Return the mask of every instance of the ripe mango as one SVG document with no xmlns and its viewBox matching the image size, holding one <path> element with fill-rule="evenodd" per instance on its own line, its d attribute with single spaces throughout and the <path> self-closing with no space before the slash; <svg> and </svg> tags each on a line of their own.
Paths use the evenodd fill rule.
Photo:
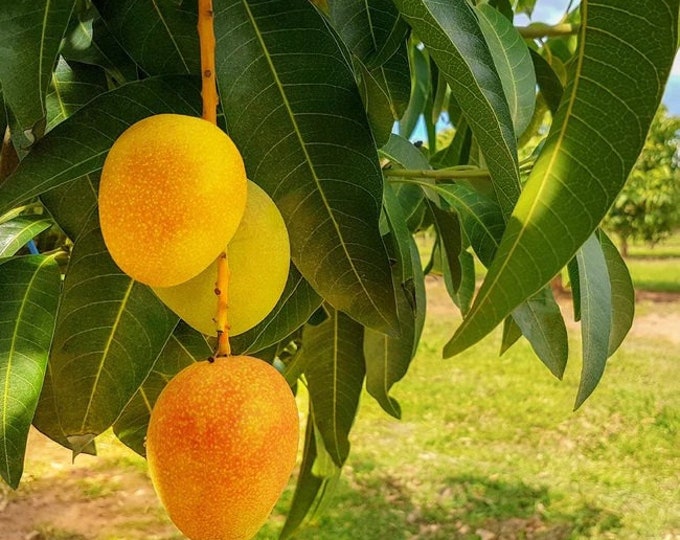
<svg viewBox="0 0 680 540">
<path fill-rule="evenodd" d="M 200 118 L 174 114 L 160 114 L 140 120 L 123 132 L 110 149 L 103 167 L 99 189 L 99 213 L 102 232 L 107 247 L 116 264 L 134 279 L 152 286 L 171 286 L 189 280 L 201 272 L 219 255 L 236 231 L 243 215 L 246 199 L 246 174 L 241 156 L 231 139 L 215 125 Z"/>
<path fill-rule="evenodd" d="M 157 493 L 172 520 L 183 533 L 192 540 L 246 540 L 253 537 L 266 520 L 288 481 L 296 460 L 299 434 L 299 420 L 295 399 L 286 381 L 276 369 L 264 361 L 249 356 L 234 356 L 192 364 L 176 375 L 162 391 L 152 411 L 147 433 L 146 450 L 150 475 Z"/>
<path fill-rule="evenodd" d="M 263 189 L 253 182 L 248 180 L 248 193 L 245 211 L 238 229 L 226 248 L 230 273 L 228 285 L 228 312 L 229 334 L 236 335 L 245 332 L 263 320 L 275 306 L 285 288 L 290 266 L 290 247 L 288 233 L 283 219 L 276 206 Z M 201 273 L 187 282 L 171 287 L 153 289 L 160 299 L 191 326 L 206 335 L 216 335 L 216 324 L 214 320 L 217 303 L 215 288 L 217 273 L 217 261 Z"/>
</svg>

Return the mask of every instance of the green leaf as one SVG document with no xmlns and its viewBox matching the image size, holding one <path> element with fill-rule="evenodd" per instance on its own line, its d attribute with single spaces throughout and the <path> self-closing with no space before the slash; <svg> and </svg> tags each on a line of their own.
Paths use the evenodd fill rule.
<svg viewBox="0 0 680 540">
<path fill-rule="evenodd" d="M 357 62 L 360 73 L 362 95 L 369 120 L 378 146 L 384 145 L 389 139 L 394 123 L 403 116 L 409 102 L 411 86 L 406 48 L 405 43 L 398 52 L 394 54 L 382 66 L 370 69 L 359 61 Z"/>
<path fill-rule="evenodd" d="M 417 47 L 412 41 L 408 48 L 411 77 L 411 90 L 408 106 L 399 123 L 399 134 L 403 137 L 407 139 L 411 137 L 419 119 L 424 112 L 431 92 L 431 82 L 430 63 L 424 52 Z"/>
<path fill-rule="evenodd" d="M 405 221 L 410 231 L 415 232 L 423 222 L 426 207 L 423 202 L 424 196 L 422 189 L 418 186 L 407 182 L 401 182 L 397 178 L 388 183 L 394 190 L 402 208 Z M 414 169 L 431 169 L 427 159 L 409 140 L 399 135 L 391 134 L 389 140 L 380 150 L 381 156 L 390 160 L 397 168 Z"/>
<path fill-rule="evenodd" d="M 548 286 L 518 306 L 512 313 L 512 317 L 517 324 L 523 334 L 529 341 L 535 353 L 557 379 L 562 379 L 568 358 L 568 336 L 565 322 L 559 306 L 554 298 L 551 288 Z"/>
<path fill-rule="evenodd" d="M 200 54 L 197 27 L 198 18 L 196 2 L 166 1 L 140 2 L 136 0 L 94 0 L 94 3 L 112 34 L 139 66 L 150 75 L 179 74 L 200 74 Z"/>
<path fill-rule="evenodd" d="M 117 84 L 121 85 L 128 81 L 137 80 L 137 66 L 113 36 L 95 8 L 91 7 L 90 9 L 80 10 L 77 19 L 72 18 L 71 26 L 64 39 L 62 46 L 61 53 L 66 60 L 102 67 Z"/>
<path fill-rule="evenodd" d="M 475 12 L 467 2 L 438 2 L 434 0 L 394 0 L 403 16 L 423 41 L 428 51 L 445 77 L 455 98 L 463 111 L 475 137 L 479 143 L 494 181 L 495 190 L 504 215 L 510 215 L 519 195 L 520 187 L 516 142 L 510 113 L 499 76 L 495 69 L 493 58 L 486 43 Z"/>
<path fill-rule="evenodd" d="M 22 475 L 24 456 L 29 429 L 41 391 L 55 320 L 61 281 L 59 269 L 53 256 L 27 256 L 14 258 L 0 262 L 0 289 L 3 293 L 0 302 L 0 386 L 3 390 L 0 401 L 0 476 L 15 490 L 18 486 Z"/>
<path fill-rule="evenodd" d="M 611 288 L 612 311 L 611 315 L 612 323 L 608 352 L 608 356 L 612 355 L 621 344 L 632 326 L 635 308 L 635 292 L 632 280 L 627 267 L 617 248 L 605 233 L 600 229 L 598 236 L 606 262 Z"/>
<path fill-rule="evenodd" d="M 502 340 L 499 355 L 503 355 L 508 350 L 522 337 L 522 331 L 511 315 L 504 320 L 502 335 Z"/>
<path fill-rule="evenodd" d="M 106 77 L 100 69 L 75 63 L 71 66 L 61 57 L 51 78 L 51 83 L 49 91 L 46 97 L 47 115 L 47 132 L 95 97 L 107 90 Z"/>
<path fill-rule="evenodd" d="M 578 263 L 581 298 L 582 320 L 583 362 L 580 382 L 574 409 L 579 408 L 583 402 L 587 399 L 596 387 L 603 374 L 609 354 L 609 346 L 612 324 L 612 305 L 611 288 L 606 261 L 597 237 L 593 235 L 588 239 L 577 253 L 576 258 Z"/>
<path fill-rule="evenodd" d="M 56 127 L 35 145 L 16 171 L 4 182 L 0 194 L 0 214 L 23 202 L 73 180 L 100 170 L 110 147 L 118 136 L 133 123 L 153 114 L 174 112 L 179 114 L 200 115 L 200 92 L 196 79 L 192 77 L 162 77 L 131 83 L 99 96 Z"/>
<path fill-rule="evenodd" d="M 310 407 L 305 433 L 302 459 L 292 503 L 287 513 L 286 521 L 279 537 L 280 540 L 291 538 L 302 524 L 306 517 L 315 515 L 322 504 L 334 490 L 340 475 L 341 470 L 337 468 L 332 476 L 324 477 L 316 475 L 315 465 L 319 457 L 327 451 L 318 445 L 319 438 L 317 429 L 313 420 L 313 413 Z"/>
<path fill-rule="evenodd" d="M 37 215 L 23 215 L 0 224 L 0 257 L 5 257 L 12 256 L 28 242 L 43 231 L 49 228 L 53 224 L 50 220 Z"/>
<path fill-rule="evenodd" d="M 401 328 L 399 336 L 391 337 L 369 329 L 365 330 L 363 350 L 366 367 L 366 388 L 369 394 L 374 397 L 385 411 L 396 418 L 401 418 L 401 409 L 397 401 L 389 395 L 391 387 L 403 378 L 415 354 L 424 323 L 426 307 L 424 281 L 418 250 L 414 240 L 409 236 L 410 251 L 407 258 L 400 260 L 397 266 L 408 265 L 410 271 L 414 276 L 411 281 L 412 291 L 405 287 L 398 292 L 397 303 Z M 397 281 L 402 272 L 401 268 L 394 268 L 394 277 Z"/>
<path fill-rule="evenodd" d="M 581 37 L 576 57 L 572 63 L 572 75 L 550 133 L 509 223 L 500 246 L 470 313 L 445 348 L 446 356 L 454 355 L 482 339 L 518 305 L 543 287 L 573 256 L 598 225 L 623 185 L 643 145 L 647 131 L 659 103 L 676 52 L 678 23 L 678 0 L 648 0 L 632 3 L 623 11 L 615 0 L 585 2 L 581 4 L 582 16 Z"/>
<path fill-rule="evenodd" d="M 318 308 L 322 304 L 322 299 L 312 288 L 295 267 L 291 264 L 289 275 L 283 292 L 275 307 L 265 319 L 249 331 L 230 338 L 231 349 L 237 354 L 249 354 L 269 347 L 281 341 L 303 325 Z"/>
<path fill-rule="evenodd" d="M 3 140 L 5 135 L 6 131 L 8 125 L 7 116 L 5 109 L 4 97 L 1 85 L 0 86 L 0 136 L 2 136 Z"/>
<path fill-rule="evenodd" d="M 437 169 L 450 167 L 467 164 L 469 160 L 472 138 L 472 133 L 467 124 L 468 123 L 462 115 L 456 122 L 456 130 L 453 138 L 450 144 L 445 148 L 436 153 L 431 160 L 431 165 Z"/>
<path fill-rule="evenodd" d="M 460 286 L 462 278 L 462 269 L 459 257 L 463 249 L 463 235 L 459 218 L 453 213 L 442 210 L 436 206 L 428 199 L 427 201 L 430 208 L 432 219 L 437 235 L 439 247 L 441 251 L 442 263 L 443 269 L 448 270 L 451 283 L 451 290 L 448 292 L 454 297 Z"/>
<path fill-rule="evenodd" d="M 89 174 L 59 186 L 41 195 L 40 200 L 55 221 L 71 240 L 75 240 L 85 226 L 97 203 L 97 195 L 99 176 L 94 174 Z"/>
<path fill-rule="evenodd" d="M 365 364 L 363 354 L 363 327 L 343 313 L 328 307 L 329 319 L 317 326 L 306 326 L 303 331 L 303 347 L 300 354 L 314 412 L 314 418 L 327 450 L 338 467 L 342 467 L 349 453 L 350 444 L 348 438 L 357 410 L 365 375 Z"/>
<path fill-rule="evenodd" d="M 388 60 L 405 40 L 408 30 L 407 26 L 400 17 L 398 12 L 391 0 L 330 0 L 329 5 L 329 17 L 334 27 L 351 52 L 359 58 L 362 63 L 371 69 L 380 66 Z"/>
<path fill-rule="evenodd" d="M 219 3 L 215 13 L 215 28 L 217 40 L 217 77 L 229 133 L 240 150 L 251 178 L 268 192 L 277 204 L 288 226 L 293 262 L 313 288 L 331 304 L 367 326 L 391 333 L 398 327 L 395 302 L 386 250 L 378 230 L 383 188 L 377 152 L 353 74 L 345 59 L 342 46 L 324 19 L 307 0 L 239 1 L 231 0 Z"/>
<path fill-rule="evenodd" d="M 32 142 L 44 134 L 46 110 L 45 99 L 62 38 L 65 32 L 75 0 L 15 0 L 0 3 L 0 82 L 3 88 L 5 103 L 12 111 L 24 135 Z"/>
<path fill-rule="evenodd" d="M 184 368 L 195 362 L 208 359 L 212 354 L 212 350 L 204 336 L 180 321 L 153 366 L 153 368 L 146 379 L 125 407 L 120 415 L 113 425 L 113 430 L 119 440 L 141 456 L 145 456 L 145 439 L 151 412 L 161 392 L 172 378 Z"/>
<path fill-rule="evenodd" d="M 534 67 L 537 83 L 544 98 L 553 116 L 556 114 L 564 92 L 564 88 L 559 78 L 549 63 L 537 52 L 532 49 L 529 49 Z"/>
<path fill-rule="evenodd" d="M 50 360 L 54 395 L 62 430 L 77 452 L 97 435 L 110 427 L 150 373 L 156 359 L 163 348 L 178 320 L 157 298 L 150 288 L 134 281 L 117 268 L 106 250 L 96 218 L 94 215 L 74 245 L 64 284 Z"/>
<path fill-rule="evenodd" d="M 488 4 L 483 3 L 473 7 L 479 17 L 479 23 L 492 56 L 501 81 L 512 119 L 515 134 L 517 138 L 526 130 L 533 116 L 535 98 L 536 78 L 529 50 L 521 36 L 511 22 L 497 10 Z"/>
</svg>

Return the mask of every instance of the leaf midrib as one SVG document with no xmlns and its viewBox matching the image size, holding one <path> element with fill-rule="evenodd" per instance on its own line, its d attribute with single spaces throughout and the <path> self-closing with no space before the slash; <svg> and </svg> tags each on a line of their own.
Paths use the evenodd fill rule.
<svg viewBox="0 0 680 540">
<path fill-rule="evenodd" d="M 6 375 L 3 392 L 3 399 L 2 422 L 1 426 L 2 434 L 3 448 L 5 456 L 5 468 L 8 478 L 10 477 L 10 468 L 8 448 L 8 439 L 6 435 L 7 417 L 7 405 L 9 394 L 9 388 L 10 374 L 12 370 L 12 359 L 14 355 L 19 326 L 22 322 L 22 317 L 24 309 L 27 304 L 27 299 L 32 288 L 34 282 L 41 268 L 52 259 L 46 256 L 35 270 L 26 288 L 22 298 L 19 312 L 16 320 L 8 354 L 8 362 L 6 370 Z"/>
<path fill-rule="evenodd" d="M 563 143 L 567 129 L 571 119 L 571 114 L 576 98 L 577 90 L 580 80 L 579 76 L 583 66 L 586 30 L 588 21 L 587 12 L 588 0 L 584 0 L 581 5 L 581 13 L 582 21 L 579 39 L 579 47 L 571 94 L 568 101 L 566 113 L 556 141 L 553 147 L 552 154 L 545 170 L 550 172 L 559 154 L 559 150 Z M 512 257 L 527 229 L 523 226 L 520 230 L 489 285 L 482 296 L 478 298 L 477 307 L 463 322 L 458 331 L 459 336 L 469 326 L 474 314 L 480 310 L 482 305 L 486 304 L 491 293 L 497 287 L 499 280 Z M 527 216 L 533 215 L 541 199 L 541 195 L 546 188 L 547 182 L 543 181 L 529 208 Z M 529 222 L 529 218 L 524 221 Z"/>
<path fill-rule="evenodd" d="M 134 285 L 135 281 L 131 279 L 122 299 L 114 321 L 111 327 L 111 331 L 107 339 L 102 355 L 89 398 L 88 402 L 80 429 L 81 435 L 85 427 L 86 423 L 89 416 L 98 384 L 109 354 L 110 348 L 126 307 Z"/>
<path fill-rule="evenodd" d="M 266 60 L 278 89 L 305 158 L 306 163 L 317 187 L 317 189 L 337 236 L 346 259 L 355 277 L 366 297 L 375 310 L 375 311 L 388 326 L 391 326 L 388 320 L 376 304 L 354 264 L 354 262 L 348 251 L 338 224 L 332 211 L 324 192 L 321 188 L 319 179 L 313 166 L 312 161 L 294 115 L 283 86 L 272 60 L 265 43 L 261 32 L 247 2 L 243 0 L 243 5 L 259 43 L 264 56 Z"/>
</svg>

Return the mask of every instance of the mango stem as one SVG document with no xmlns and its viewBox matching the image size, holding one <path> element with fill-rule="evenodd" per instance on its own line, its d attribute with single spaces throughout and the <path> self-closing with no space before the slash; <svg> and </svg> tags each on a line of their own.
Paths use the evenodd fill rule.
<svg viewBox="0 0 680 540">
<path fill-rule="evenodd" d="M 198 0 L 198 30 L 200 46 L 202 82 L 202 101 L 203 107 L 202 118 L 217 125 L 217 110 L 218 98 L 215 74 L 215 49 L 214 16 L 212 0 Z M 218 342 L 214 357 L 231 356 L 231 351 L 229 340 L 229 329 L 227 313 L 228 309 L 228 294 L 229 270 L 226 252 L 222 252 L 218 258 L 218 267 L 216 287 L 215 291 L 217 296 L 217 313 L 216 317 Z"/>
<path fill-rule="evenodd" d="M 215 70 L 215 49 L 214 16 L 212 0 L 198 0 L 198 30 L 200 46 L 202 81 L 202 86 L 203 118 L 216 125 L 216 120 L 218 97 L 216 85 Z"/>
</svg>

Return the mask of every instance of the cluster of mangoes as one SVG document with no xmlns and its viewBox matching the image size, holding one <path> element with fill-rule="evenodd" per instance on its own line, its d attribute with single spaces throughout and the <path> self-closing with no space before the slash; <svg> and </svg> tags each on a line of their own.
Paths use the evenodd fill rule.
<svg viewBox="0 0 680 540">
<path fill-rule="evenodd" d="M 149 116 L 128 128 L 114 143 L 106 159 L 99 188 L 99 213 L 102 233 L 109 252 L 119 267 L 134 279 L 151 286 L 160 299 L 191 326 L 206 335 L 217 335 L 217 260 L 226 250 L 228 263 L 228 330 L 235 335 L 254 327 L 272 310 L 284 289 L 291 261 L 287 229 L 275 204 L 261 188 L 247 179 L 241 154 L 226 133 L 205 119 L 173 114 Z M 150 475 L 157 493 L 174 523 L 192 540 L 244 540 L 254 536 L 268 516 L 286 484 L 296 460 L 299 432 L 297 407 L 291 389 L 278 371 L 266 362 L 247 356 L 230 356 L 198 362 L 182 370 L 167 385 L 154 405 L 145 442 Z"/>
</svg>

